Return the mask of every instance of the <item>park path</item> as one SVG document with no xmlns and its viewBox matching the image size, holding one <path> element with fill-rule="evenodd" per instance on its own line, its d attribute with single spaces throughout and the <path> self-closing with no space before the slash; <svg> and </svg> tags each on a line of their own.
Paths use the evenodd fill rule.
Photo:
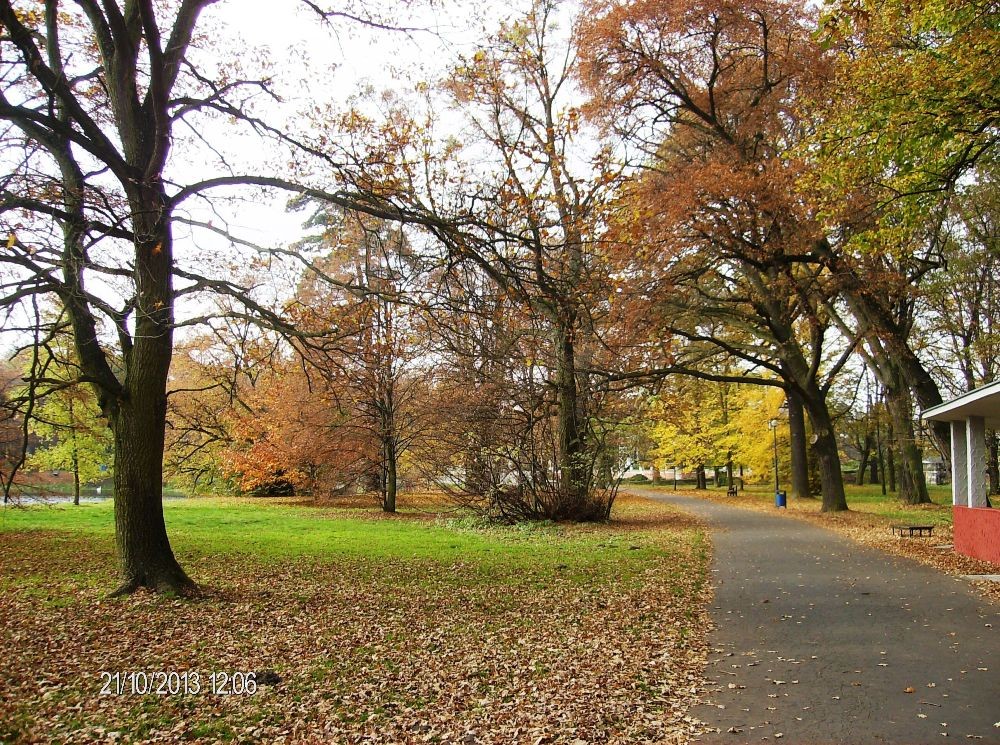
<svg viewBox="0 0 1000 745">
<path fill-rule="evenodd" d="M 863 547 L 835 533 L 801 521 L 658 490 L 629 489 L 639 494 L 670 503 L 707 521 L 714 547 L 713 582 L 716 588 L 711 614 L 714 622 L 707 675 L 711 682 L 708 702 L 695 708 L 692 714 L 722 731 L 699 742 L 751 743 L 781 741 L 798 745 L 963 742 L 1000 743 L 1000 609 L 975 594 L 968 582 L 908 560 Z"/>
</svg>

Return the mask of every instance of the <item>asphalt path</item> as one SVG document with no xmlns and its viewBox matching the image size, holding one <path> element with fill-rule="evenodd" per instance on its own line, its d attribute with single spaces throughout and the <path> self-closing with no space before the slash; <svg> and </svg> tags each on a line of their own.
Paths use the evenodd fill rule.
<svg viewBox="0 0 1000 745">
<path fill-rule="evenodd" d="M 707 677 L 711 681 L 709 699 L 691 713 L 720 731 L 698 742 L 733 743 L 785 742 L 806 745 L 888 743 L 922 744 L 953 741 L 1000 743 L 1000 608 L 976 595 L 968 582 L 914 562 L 861 546 L 837 534 L 803 521 L 658 490 L 634 490 L 704 518 L 711 530 L 714 549 L 711 649 Z"/>
</svg>

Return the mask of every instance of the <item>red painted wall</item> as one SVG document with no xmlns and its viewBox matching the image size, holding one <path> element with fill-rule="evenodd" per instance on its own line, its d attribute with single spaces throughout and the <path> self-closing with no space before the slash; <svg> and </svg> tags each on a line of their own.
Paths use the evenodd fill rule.
<svg viewBox="0 0 1000 745">
<path fill-rule="evenodd" d="M 953 506 L 954 530 L 954 548 L 956 552 L 1000 565 L 1000 509 L 976 508 Z"/>
</svg>

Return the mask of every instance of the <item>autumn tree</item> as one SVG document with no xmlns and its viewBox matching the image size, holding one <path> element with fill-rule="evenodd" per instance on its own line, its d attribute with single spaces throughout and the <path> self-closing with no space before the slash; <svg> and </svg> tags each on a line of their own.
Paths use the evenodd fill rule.
<svg viewBox="0 0 1000 745">
<path fill-rule="evenodd" d="M 866 192 L 875 218 L 892 217 L 883 227 L 926 220 L 965 174 L 978 167 L 989 167 L 996 162 L 998 107 L 995 59 L 1000 52 L 995 5 L 988 0 L 838 0 L 826 4 L 820 31 L 826 43 L 838 52 L 839 61 L 836 86 L 829 96 L 819 140 L 824 148 L 824 177 L 844 194 Z"/>
<path fill-rule="evenodd" d="M 176 486 L 195 491 L 227 490 L 230 485 L 223 468 L 225 456 L 234 441 L 233 425 L 243 416 L 252 415 L 251 401 L 259 384 L 268 378 L 268 372 L 279 358 L 283 347 L 280 335 L 235 312 L 234 304 L 222 299 L 217 316 L 179 342 L 172 362 L 168 383 L 168 409 L 164 464 L 166 477 Z"/>
<path fill-rule="evenodd" d="M 965 392 L 1000 379 L 1000 291 L 996 279 L 1000 271 L 1000 192 L 994 178 L 988 173 L 980 172 L 976 183 L 963 187 L 953 201 L 944 228 L 943 254 L 944 266 L 929 278 L 923 297 L 929 312 L 922 322 L 924 334 L 940 342 L 936 351 L 937 363 L 954 393 Z M 991 493 L 1000 493 L 1000 477 L 998 473 L 998 437 L 996 432 L 989 432 L 988 465 Z"/>
<path fill-rule="evenodd" d="M 651 437 L 657 445 L 652 454 L 670 464 L 694 468 L 696 472 L 696 489 L 707 489 L 706 474 L 706 464 L 716 465 L 729 459 L 730 454 L 725 441 L 730 433 L 727 419 L 710 398 L 713 391 L 707 387 L 688 383 L 668 396 L 659 395 L 651 413 L 654 421 L 651 431 Z"/>
<path fill-rule="evenodd" d="M 820 125 L 808 145 L 816 165 L 814 178 L 826 200 L 825 214 L 832 240 L 817 245 L 821 256 L 842 283 L 842 296 L 850 308 L 854 332 L 864 339 L 868 362 L 884 387 L 898 453 L 896 473 L 904 502 L 929 502 L 921 464 L 922 455 L 914 425 L 914 401 L 924 409 L 942 402 L 938 384 L 921 355 L 915 335 L 921 284 L 942 264 L 940 227 L 957 184 L 976 167 L 993 162 L 996 138 L 996 77 L 987 61 L 996 45 L 995 19 L 985 3 L 885 3 L 830 3 L 822 20 L 822 37 L 836 54 L 837 73 L 821 110 Z M 948 427 L 938 424 L 932 426 L 939 452 L 950 458 Z"/>
<path fill-rule="evenodd" d="M 221 190 L 251 184 L 309 192 L 301 181 L 281 176 L 266 176 L 234 159 L 226 144 L 237 130 L 291 159 L 320 158 L 330 184 L 338 162 L 282 127 L 267 123 L 271 111 L 254 105 L 259 96 L 274 102 L 279 98 L 269 78 L 244 74 L 238 67 L 219 64 L 198 50 L 200 17 L 213 0 L 86 2 L 25 7 L 9 1 L 0 2 L 3 84 L 0 93 L 0 118 L 8 125 L 2 136 L 9 170 L 2 179 L 2 231 L 9 236 L 4 254 L 4 304 L 24 304 L 34 297 L 54 298 L 67 311 L 81 370 L 80 382 L 91 386 L 113 433 L 115 448 L 115 526 L 123 580 L 119 595 L 143 587 L 187 593 L 195 587 L 175 559 L 166 534 L 161 501 L 166 394 L 178 302 L 184 297 L 218 293 L 238 299 L 246 314 L 281 325 L 243 286 L 210 261 L 200 262 L 177 253 L 174 237 L 177 224 L 226 233 L 211 220 L 198 219 L 196 205 L 204 205 Z M 342 15 L 309 1 L 303 6 L 323 16 L 363 20 L 364 12 Z M 353 202 L 348 192 L 324 193 L 332 202 Z M 212 122 L 228 122 L 221 137 Z M 98 333 L 103 319 L 109 334 Z"/>
<path fill-rule="evenodd" d="M 346 480 L 350 484 L 367 470 L 371 455 L 365 448 L 370 443 L 357 441 L 353 432 L 339 429 L 348 419 L 331 393 L 321 386 L 322 379 L 311 380 L 293 354 L 272 360 L 271 367 L 242 399 L 242 407 L 229 413 L 227 426 L 229 443 L 223 452 L 221 467 L 242 493 L 261 496 L 284 495 L 295 493 L 316 495 L 323 487 L 334 490 Z"/>
<path fill-rule="evenodd" d="M 493 519 L 505 521 L 548 518 L 570 509 L 561 486 L 558 411 L 551 386 L 551 325 L 528 305 L 507 295 L 472 264 L 451 268 L 434 284 L 436 301 L 429 310 L 427 327 L 440 359 L 431 404 L 436 414 L 418 455 L 436 482 L 457 501 Z M 569 513 L 570 517 L 606 519 L 613 497 L 610 480 L 602 477 L 605 432 L 598 414 L 608 414 L 603 401 L 594 398 L 588 428 L 588 447 L 598 452 L 587 465 L 594 482 L 588 487 L 601 492 L 603 512 L 587 515 Z"/>
<path fill-rule="evenodd" d="M 294 346 L 310 369 L 322 379 L 319 389 L 332 398 L 340 418 L 333 436 L 355 443 L 353 468 L 340 470 L 344 478 L 353 472 L 378 494 L 384 511 L 395 512 L 401 459 L 421 432 L 425 413 L 420 403 L 432 382 L 431 368 L 426 361 L 428 350 L 418 323 L 418 288 L 413 277 L 415 262 L 406 232 L 399 226 L 354 212 L 319 208 L 308 223 L 320 229 L 302 242 L 298 249 L 322 254 L 313 264 L 318 270 L 305 276 L 286 312 L 293 316 L 300 331 L 318 330 L 308 341 L 301 336 Z M 320 329 L 336 330 L 323 337 Z"/>
<path fill-rule="evenodd" d="M 606 312 L 607 276 L 600 248 L 603 214 L 619 171 L 580 114 L 573 89 L 576 62 L 571 30 L 558 28 L 556 2 L 538 0 L 524 17 L 506 24 L 470 56 L 462 58 L 442 85 L 463 122 L 462 131 L 451 133 L 433 153 L 425 145 L 439 120 L 429 113 L 421 125 L 408 116 L 392 131 L 409 137 L 408 147 L 397 148 L 393 169 L 381 165 L 374 174 L 407 216 L 416 215 L 441 248 L 426 253 L 430 270 L 472 265 L 501 293 L 522 309 L 545 342 L 530 366 L 545 381 L 547 421 L 554 439 L 549 470 L 556 475 L 555 490 L 548 495 L 546 517 L 570 519 L 605 519 L 611 506 L 607 493 L 595 487 L 594 474 L 599 448 L 592 424 L 598 420 L 591 371 L 597 364 L 600 317 Z M 452 274 L 451 282 L 461 282 L 461 274 Z"/>
<path fill-rule="evenodd" d="M 658 358 L 645 374 L 681 373 L 713 380 L 776 386 L 785 390 L 795 422 L 798 463 L 803 463 L 804 408 L 813 426 L 813 451 L 820 465 L 824 511 L 847 509 L 837 443 L 827 399 L 835 376 L 850 357 L 853 337 L 837 343 L 827 305 L 837 290 L 814 248 L 826 236 L 813 208 L 795 187 L 806 165 L 793 149 L 811 130 L 806 92 L 822 89 L 831 73 L 826 54 L 809 33 L 810 18 L 797 3 L 772 3 L 751 7 L 736 2 L 682 0 L 624 3 L 590 2 L 583 27 L 586 80 L 592 93 L 594 114 L 619 133 L 643 174 L 624 194 L 620 241 L 625 262 L 622 303 L 635 305 L 637 344 L 648 348 L 646 359 Z"/>
</svg>

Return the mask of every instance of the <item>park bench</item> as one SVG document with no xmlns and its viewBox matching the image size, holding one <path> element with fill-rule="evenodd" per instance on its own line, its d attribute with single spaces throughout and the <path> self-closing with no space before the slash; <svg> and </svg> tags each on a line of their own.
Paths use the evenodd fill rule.
<svg viewBox="0 0 1000 745">
<path fill-rule="evenodd" d="M 893 535 L 906 535 L 910 537 L 917 536 L 931 536 L 933 531 L 934 526 L 928 525 L 893 525 L 891 527 Z"/>
<path fill-rule="evenodd" d="M 730 484 L 727 491 L 727 496 L 732 497 L 737 497 L 737 488 L 736 484 Z"/>
</svg>

